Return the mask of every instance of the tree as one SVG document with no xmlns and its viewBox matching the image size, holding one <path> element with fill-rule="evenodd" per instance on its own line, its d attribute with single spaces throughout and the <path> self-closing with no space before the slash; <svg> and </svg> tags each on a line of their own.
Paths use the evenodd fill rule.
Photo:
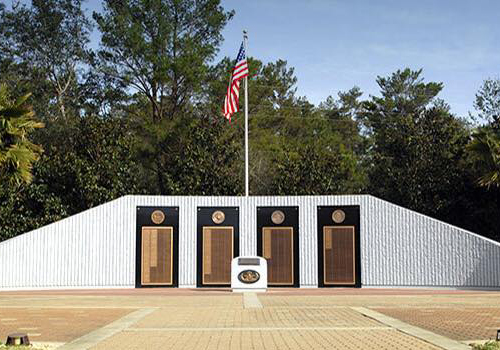
<svg viewBox="0 0 500 350">
<path fill-rule="evenodd" d="M 7 86 L 0 84 L 0 186 L 0 197 L 7 187 L 15 188 L 22 184 L 31 182 L 32 178 L 32 168 L 33 164 L 39 157 L 42 150 L 40 146 L 36 145 L 29 140 L 29 136 L 35 129 L 44 127 L 43 123 L 35 121 L 34 114 L 26 102 L 30 95 L 23 96 L 16 101 L 13 101 L 7 90 Z"/>
<path fill-rule="evenodd" d="M 19 76 L 27 77 L 21 83 L 30 85 L 30 79 L 48 85 L 48 91 L 41 91 L 49 97 L 45 99 L 49 106 L 55 105 L 57 111 L 48 110 L 46 105 L 36 112 L 44 119 L 60 117 L 66 119 L 69 107 L 73 109 L 73 116 L 79 114 L 77 101 L 81 98 L 78 87 L 86 70 L 86 65 L 90 63 L 91 55 L 86 46 L 89 42 L 89 34 L 92 27 L 82 10 L 82 0 L 32 0 L 31 6 L 15 2 L 11 10 L 0 8 L 0 58 L 11 70 L 15 69 Z"/>
<path fill-rule="evenodd" d="M 182 0 L 164 0 L 142 1 L 131 0 L 119 2 L 108 0 L 104 2 L 104 14 L 94 13 L 94 17 L 102 34 L 99 56 L 102 61 L 100 67 L 106 74 L 115 79 L 117 84 L 122 84 L 136 91 L 148 101 L 151 120 L 157 122 L 166 117 L 171 119 L 179 113 L 184 112 L 194 95 L 200 91 L 205 80 L 209 62 L 214 58 L 222 38 L 221 31 L 233 14 L 224 11 L 219 0 L 204 0 L 200 1 Z"/>
<path fill-rule="evenodd" d="M 353 111 L 361 94 L 358 88 L 342 94 L 338 101 L 330 98 L 330 105 L 324 104 L 317 109 L 303 97 L 296 97 L 296 85 L 297 79 L 292 68 L 288 66 L 286 61 L 280 60 L 266 64 L 254 59 L 249 59 L 250 74 L 249 87 L 252 97 L 249 102 L 250 180 L 250 193 L 257 195 L 288 194 L 324 194 L 359 193 L 364 186 L 364 174 L 358 152 L 362 148 L 357 144 L 361 141 L 357 123 L 354 119 Z M 229 73 L 235 62 L 226 58 L 220 62 L 216 68 L 218 72 L 212 80 L 207 90 L 212 94 L 209 105 L 212 110 L 220 115 L 223 97 L 220 92 L 225 90 Z M 239 142 L 240 158 L 237 164 L 238 176 L 243 179 L 243 119 L 237 114 L 228 130 L 237 129 L 233 135 Z"/>
<path fill-rule="evenodd" d="M 451 114 L 447 105 L 436 97 L 442 89 L 442 84 L 433 82 L 425 83 L 421 75 L 422 71 L 405 70 L 393 73 L 389 78 L 378 77 L 377 82 L 380 87 L 382 97 L 372 96 L 371 100 L 366 102 L 361 116 L 369 137 L 369 192 L 393 202 L 438 218 L 444 218 L 451 215 L 455 200 L 452 194 L 463 187 L 463 170 L 460 166 L 468 139 L 468 131 L 464 123 Z"/>
<path fill-rule="evenodd" d="M 272 194 L 306 195 L 347 194 L 360 193 L 366 186 L 366 174 L 362 160 L 364 139 L 360 134 L 358 123 L 355 119 L 357 111 L 358 99 L 361 95 L 360 89 L 354 88 L 347 92 L 340 92 L 338 100 L 329 97 L 326 102 L 320 104 L 319 108 L 315 108 L 303 98 L 296 99 L 294 103 L 295 109 L 284 117 L 278 134 L 270 137 L 278 140 L 277 145 L 273 150 L 271 160 L 275 172 L 267 193 Z"/>
<path fill-rule="evenodd" d="M 73 213 L 72 206 L 62 202 L 58 194 L 52 193 L 49 188 L 49 184 L 42 182 L 40 184 L 35 176 L 35 181 L 28 185 L 21 186 L 17 191 L 10 191 L 0 196 L 0 241 L 8 239 L 62 219 Z M 40 163 L 34 168 L 36 173 L 38 167 Z"/>
<path fill-rule="evenodd" d="M 16 192 L 10 190 L 1 198 L 2 204 L 0 211 L 0 240 L 28 231 L 128 194 L 141 194 L 139 183 L 140 174 L 133 158 L 133 139 L 124 119 L 116 118 L 102 118 L 95 116 L 83 116 L 78 119 L 77 127 L 68 129 L 67 138 L 62 145 L 52 144 L 47 146 L 44 153 L 33 168 L 33 181 L 28 185 L 21 186 Z"/>
<path fill-rule="evenodd" d="M 484 126 L 479 128 L 473 133 L 469 148 L 481 174 L 478 180 L 479 185 L 489 188 L 492 186 L 500 187 L 500 79 L 486 79 L 476 95 L 476 99 L 474 104 L 479 116 L 488 123 Z"/>
<path fill-rule="evenodd" d="M 500 128 L 500 79 L 486 79 L 476 95 L 474 106 L 478 112 L 478 116 L 489 123 L 491 123 L 491 125 L 494 129 L 499 130 Z"/>
<path fill-rule="evenodd" d="M 203 84 L 207 81 L 208 64 L 213 60 L 222 39 L 221 31 L 233 13 L 224 11 L 219 0 L 204 0 L 198 1 L 186 0 L 118 1 L 106 0 L 103 14 L 94 13 L 94 17 L 102 34 L 99 56 L 101 63 L 99 67 L 104 74 L 114 80 L 116 85 L 126 87 L 132 92 L 133 108 L 129 109 L 132 113 L 140 140 L 137 144 L 145 168 L 155 173 L 157 193 L 170 194 L 166 173 L 177 155 L 178 145 L 173 127 L 184 118 L 190 118 L 194 105 L 201 97 Z"/>
<path fill-rule="evenodd" d="M 347 194 L 359 193 L 364 184 L 358 172 L 357 159 L 352 153 L 346 151 L 343 145 L 339 143 L 326 144 L 320 141 L 311 145 L 306 145 L 286 149 L 279 156 L 275 165 L 278 175 L 274 179 L 269 189 L 269 193 L 276 195 L 314 195 Z"/>
<path fill-rule="evenodd" d="M 482 128 L 475 132 L 469 145 L 469 149 L 475 157 L 475 160 L 479 163 L 479 168 L 483 175 L 480 176 L 478 180 L 479 185 L 489 188 L 492 186 L 500 187 L 500 131 L 492 130 L 488 128 Z"/>
<path fill-rule="evenodd" d="M 128 194 L 140 193 L 138 184 L 140 175 L 135 162 L 132 151 L 134 140 L 127 125 L 127 121 L 119 118 L 101 118 L 97 116 L 83 116 L 78 119 L 76 127 L 71 129 L 64 146 L 52 145 L 47 149 L 36 170 L 37 180 L 34 182 L 48 184 L 51 192 L 60 197 L 62 202 L 70 207 L 70 212 L 75 213 L 101 204 Z"/>
<path fill-rule="evenodd" d="M 168 144 L 168 148 L 173 151 L 170 157 L 164 174 L 167 193 L 175 195 L 237 195 L 243 193 L 243 183 L 241 173 L 242 164 L 241 139 L 235 138 L 235 130 L 231 130 L 231 126 L 222 117 L 215 120 L 205 117 L 185 117 L 172 127 L 169 137 L 173 140 Z"/>
<path fill-rule="evenodd" d="M 362 101 L 360 100 L 362 93 L 358 87 L 354 87 L 347 91 L 342 91 L 338 93 L 338 100 L 329 95 L 325 102 L 320 103 L 319 110 L 331 123 L 333 128 L 338 131 L 342 138 L 342 142 L 347 148 L 355 153 L 359 158 L 366 158 L 366 139 L 362 136 L 361 129 L 361 125 L 358 120 L 362 109 Z"/>
</svg>

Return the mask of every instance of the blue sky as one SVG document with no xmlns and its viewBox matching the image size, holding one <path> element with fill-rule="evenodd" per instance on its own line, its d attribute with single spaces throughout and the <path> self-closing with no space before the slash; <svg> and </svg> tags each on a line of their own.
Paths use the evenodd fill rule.
<svg viewBox="0 0 500 350">
<path fill-rule="evenodd" d="M 225 41 L 220 52 L 225 55 L 236 55 L 243 27 L 249 30 L 249 54 L 265 61 L 273 61 L 280 58 L 285 59 L 295 68 L 298 79 L 298 92 L 317 104 L 329 95 L 336 95 L 339 90 L 346 90 L 357 84 L 367 95 L 378 94 L 378 87 L 375 81 L 377 75 L 388 75 L 399 68 L 424 69 L 424 77 L 428 80 L 443 82 L 445 86 L 441 95 L 451 106 L 453 112 L 463 116 L 473 109 L 474 94 L 486 77 L 500 77 L 500 0 L 421 0 L 417 1 L 391 0 L 364 1 L 358 0 L 290 0 L 286 1 L 252 0 L 223 0 L 224 7 L 236 10 L 235 18 L 229 23 L 224 32 Z"/>
<path fill-rule="evenodd" d="M 235 57 L 241 41 L 243 28 L 249 31 L 249 55 L 266 62 L 284 59 L 293 67 L 298 78 L 298 93 L 316 104 L 337 93 L 357 85 L 368 95 L 379 94 L 375 80 L 377 75 L 385 76 L 400 68 L 424 69 L 425 80 L 443 82 L 445 86 L 441 95 L 451 106 L 454 113 L 465 117 L 473 108 L 474 95 L 484 79 L 491 77 L 500 77 L 500 1 L 496 0 L 378 0 L 374 1 L 362 0 L 222 0 L 223 7 L 236 10 L 235 18 L 228 24 L 223 33 L 225 40 L 221 48 L 220 57 L 225 56 Z M 100 0 L 90 0 L 84 5 L 91 10 L 100 8 Z"/>
</svg>

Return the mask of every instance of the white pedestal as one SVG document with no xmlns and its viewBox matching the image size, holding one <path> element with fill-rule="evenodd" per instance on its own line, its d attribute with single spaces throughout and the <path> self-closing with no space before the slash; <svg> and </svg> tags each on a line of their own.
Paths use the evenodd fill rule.
<svg viewBox="0 0 500 350">
<path fill-rule="evenodd" d="M 267 262 L 264 258 L 256 256 L 247 256 L 245 257 L 237 257 L 232 260 L 231 267 L 231 287 L 234 292 L 265 292 L 267 289 Z"/>
</svg>

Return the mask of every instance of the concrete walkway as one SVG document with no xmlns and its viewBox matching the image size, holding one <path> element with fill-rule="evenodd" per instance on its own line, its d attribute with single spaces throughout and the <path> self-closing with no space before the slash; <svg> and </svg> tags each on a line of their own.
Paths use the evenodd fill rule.
<svg viewBox="0 0 500 350">
<path fill-rule="evenodd" d="M 197 349 L 433 349 L 468 349 L 467 341 L 455 335 L 457 326 L 466 325 L 470 339 L 485 340 L 495 336 L 497 325 L 500 330 L 500 293 L 495 292 L 358 289 L 321 289 L 317 290 L 275 289 L 263 294 L 248 293 L 234 294 L 227 290 L 174 290 L 159 289 L 137 290 L 136 289 L 99 291 L 0 292 L 0 341 L 5 341 L 8 333 L 19 331 L 28 333 L 32 342 L 42 344 L 44 349 Z M 475 310 L 483 315 L 484 322 L 467 325 L 466 315 L 474 314 Z M 434 317 L 426 317 L 430 309 L 442 316 L 433 322 Z"/>
</svg>

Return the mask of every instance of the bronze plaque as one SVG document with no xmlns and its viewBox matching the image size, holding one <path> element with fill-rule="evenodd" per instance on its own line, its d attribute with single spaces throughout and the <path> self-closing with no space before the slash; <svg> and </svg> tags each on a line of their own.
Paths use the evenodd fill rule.
<svg viewBox="0 0 500 350">
<path fill-rule="evenodd" d="M 213 227 L 205 227 L 203 229 L 202 247 L 203 245 L 203 264 L 202 268 L 203 278 L 203 284 L 231 284 L 231 262 L 234 256 L 233 246 L 234 231 L 234 227 L 223 227 L 219 226 Z"/>
<path fill-rule="evenodd" d="M 325 226 L 323 230 L 324 246 L 324 285 L 347 284 L 355 284 L 355 230 L 354 226 Z"/>
<path fill-rule="evenodd" d="M 281 210 L 277 210 L 273 212 L 271 216 L 271 219 L 274 224 L 278 225 L 283 223 L 285 219 L 285 215 Z"/>
<path fill-rule="evenodd" d="M 260 279 L 260 275 L 257 271 L 253 270 L 245 270 L 241 272 L 240 272 L 238 276 L 238 278 L 242 283 L 251 284 L 256 282 Z"/>
<path fill-rule="evenodd" d="M 225 215 L 224 212 L 220 211 L 215 211 L 212 215 L 212 221 L 216 224 L 221 224 L 223 223 L 225 219 Z"/>
<path fill-rule="evenodd" d="M 332 219 L 335 223 L 339 224 L 343 222 L 344 222 L 346 216 L 344 211 L 339 209 L 337 210 L 335 210 L 332 214 Z"/>
<path fill-rule="evenodd" d="M 164 222 L 165 218 L 165 214 L 160 210 L 155 210 L 151 215 L 151 219 L 154 224 L 161 224 Z"/>
<path fill-rule="evenodd" d="M 142 227 L 142 262 L 141 285 L 172 285 L 173 267 L 173 227 Z"/>
<path fill-rule="evenodd" d="M 262 227 L 263 243 L 263 257 L 266 258 L 268 266 L 268 281 L 269 285 L 293 285 L 294 281 L 294 260 L 293 237 L 293 227 Z"/>
</svg>

